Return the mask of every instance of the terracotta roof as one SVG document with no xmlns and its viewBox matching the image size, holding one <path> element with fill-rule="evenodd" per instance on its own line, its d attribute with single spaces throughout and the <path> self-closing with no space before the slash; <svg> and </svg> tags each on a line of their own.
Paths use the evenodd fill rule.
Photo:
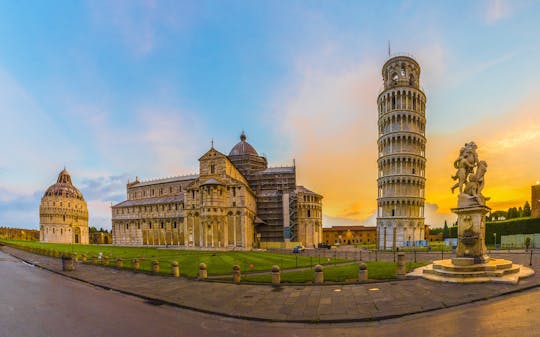
<svg viewBox="0 0 540 337">
<path fill-rule="evenodd" d="M 250 145 L 250 144 L 246 142 L 246 136 L 244 132 L 243 131 L 240 137 L 241 141 L 234 146 L 231 150 L 229 154 L 229 156 L 237 156 L 246 155 L 246 154 L 258 156 L 258 154 L 254 147 Z"/>
<path fill-rule="evenodd" d="M 349 230 L 354 231 L 360 231 L 362 230 L 367 231 L 376 230 L 376 226 L 365 226 L 359 225 L 361 226 L 337 226 L 327 227 L 323 227 L 323 231 L 345 231 Z"/>
<path fill-rule="evenodd" d="M 175 182 L 185 181 L 192 180 L 196 180 L 200 176 L 196 174 L 197 175 L 191 175 L 179 176 L 163 178 L 145 181 L 141 182 L 131 185 L 131 187 L 137 187 L 153 185 L 166 183 Z"/>
<path fill-rule="evenodd" d="M 300 186 L 296 186 L 296 193 L 312 194 L 315 195 L 320 196 L 319 194 L 310 190 L 303 186 L 299 185 Z"/>
<path fill-rule="evenodd" d="M 128 207 L 135 206 L 152 205 L 156 204 L 169 203 L 181 202 L 184 200 L 184 196 L 182 193 L 181 195 L 169 196 L 165 197 L 153 198 L 140 199 L 132 200 L 126 200 L 117 204 L 111 207 Z"/>
</svg>

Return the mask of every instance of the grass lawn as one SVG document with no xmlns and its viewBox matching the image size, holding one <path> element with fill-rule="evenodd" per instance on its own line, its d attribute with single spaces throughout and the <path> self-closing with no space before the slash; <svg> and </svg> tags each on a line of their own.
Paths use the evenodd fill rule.
<svg viewBox="0 0 540 337">
<path fill-rule="evenodd" d="M 221 275 L 232 274 L 232 265 L 239 265 L 243 274 L 249 271 L 270 271 L 273 265 L 279 265 L 282 270 L 300 267 L 309 267 L 318 264 L 330 264 L 350 261 L 342 258 L 319 259 L 316 257 L 269 253 L 270 252 L 252 252 L 208 251 L 165 249 L 138 247 L 121 247 L 109 245 L 78 245 L 47 243 L 42 243 L 35 241 L 21 241 L 1 240 L 7 244 L 13 244 L 25 247 L 42 248 L 70 253 L 77 252 L 79 257 L 84 253 L 90 262 L 92 256 L 97 256 L 100 252 L 104 255 L 111 256 L 110 265 L 115 265 L 116 258 L 126 259 L 123 263 L 124 268 L 132 268 L 131 259 L 136 258 L 140 259 L 140 266 L 141 270 L 151 271 L 151 262 L 157 259 L 160 263 L 160 272 L 170 274 L 170 262 L 175 261 L 179 262 L 181 276 L 197 277 L 199 263 L 204 262 L 207 266 L 209 275 Z"/>
<path fill-rule="evenodd" d="M 336 282 L 355 281 L 358 279 L 358 264 L 350 264 L 352 265 L 336 266 L 329 266 L 324 268 L 324 280 Z M 392 262 L 371 261 L 366 263 L 368 270 L 368 275 L 369 279 L 385 280 L 386 279 L 395 279 L 396 275 L 396 264 Z M 304 283 L 313 281 L 314 271 L 312 270 L 306 270 L 302 271 L 281 272 L 281 281 L 291 283 Z M 243 281 L 256 282 L 271 282 L 271 275 L 244 275 L 242 278 Z M 406 267 L 408 272 L 418 267 L 426 265 L 426 263 L 407 263 Z"/>
</svg>

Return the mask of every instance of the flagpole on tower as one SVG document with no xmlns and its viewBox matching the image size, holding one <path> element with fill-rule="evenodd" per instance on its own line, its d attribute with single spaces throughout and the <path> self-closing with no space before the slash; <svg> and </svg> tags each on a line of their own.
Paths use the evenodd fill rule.
<svg viewBox="0 0 540 337">
<path fill-rule="evenodd" d="M 392 56 L 391 55 L 391 47 L 390 40 L 388 40 L 388 57 Z"/>
</svg>

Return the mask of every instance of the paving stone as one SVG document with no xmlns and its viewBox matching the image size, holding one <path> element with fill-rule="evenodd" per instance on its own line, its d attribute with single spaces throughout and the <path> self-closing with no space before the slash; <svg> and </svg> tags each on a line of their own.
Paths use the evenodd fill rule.
<svg viewBox="0 0 540 337">
<path fill-rule="evenodd" d="M 461 284 L 441 283 L 420 279 L 391 282 L 367 283 L 344 285 L 283 286 L 277 289 L 267 285 L 240 285 L 228 283 L 196 281 L 184 278 L 174 278 L 166 276 L 154 276 L 149 274 L 79 263 L 74 272 L 66 272 L 65 276 L 74 277 L 92 283 L 119 290 L 168 301 L 183 306 L 216 313 L 258 319 L 307 321 L 311 322 L 320 320 L 325 321 L 350 319 L 355 320 L 364 320 L 375 319 L 392 315 L 405 315 L 420 311 L 437 309 L 492 297 L 525 288 L 540 285 L 540 267 L 534 276 L 521 280 L 518 285 L 493 284 Z M 32 261 L 50 270 L 61 273 L 61 263 L 60 259 L 37 255 L 3 246 L 3 250 L 28 261 Z M 369 291 L 376 287 L 379 291 Z"/>
</svg>

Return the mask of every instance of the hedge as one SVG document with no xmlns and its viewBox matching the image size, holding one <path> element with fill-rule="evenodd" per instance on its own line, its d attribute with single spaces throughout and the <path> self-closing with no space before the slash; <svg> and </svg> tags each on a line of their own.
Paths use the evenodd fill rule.
<svg viewBox="0 0 540 337">
<path fill-rule="evenodd" d="M 500 243 L 500 239 L 502 235 L 529 234 L 540 233 L 540 218 L 516 218 L 518 219 L 513 219 L 501 221 L 489 222 L 486 223 L 486 236 L 485 238 L 486 244 L 494 244 L 494 238 L 493 233 L 496 233 L 497 237 L 497 243 Z"/>
</svg>

